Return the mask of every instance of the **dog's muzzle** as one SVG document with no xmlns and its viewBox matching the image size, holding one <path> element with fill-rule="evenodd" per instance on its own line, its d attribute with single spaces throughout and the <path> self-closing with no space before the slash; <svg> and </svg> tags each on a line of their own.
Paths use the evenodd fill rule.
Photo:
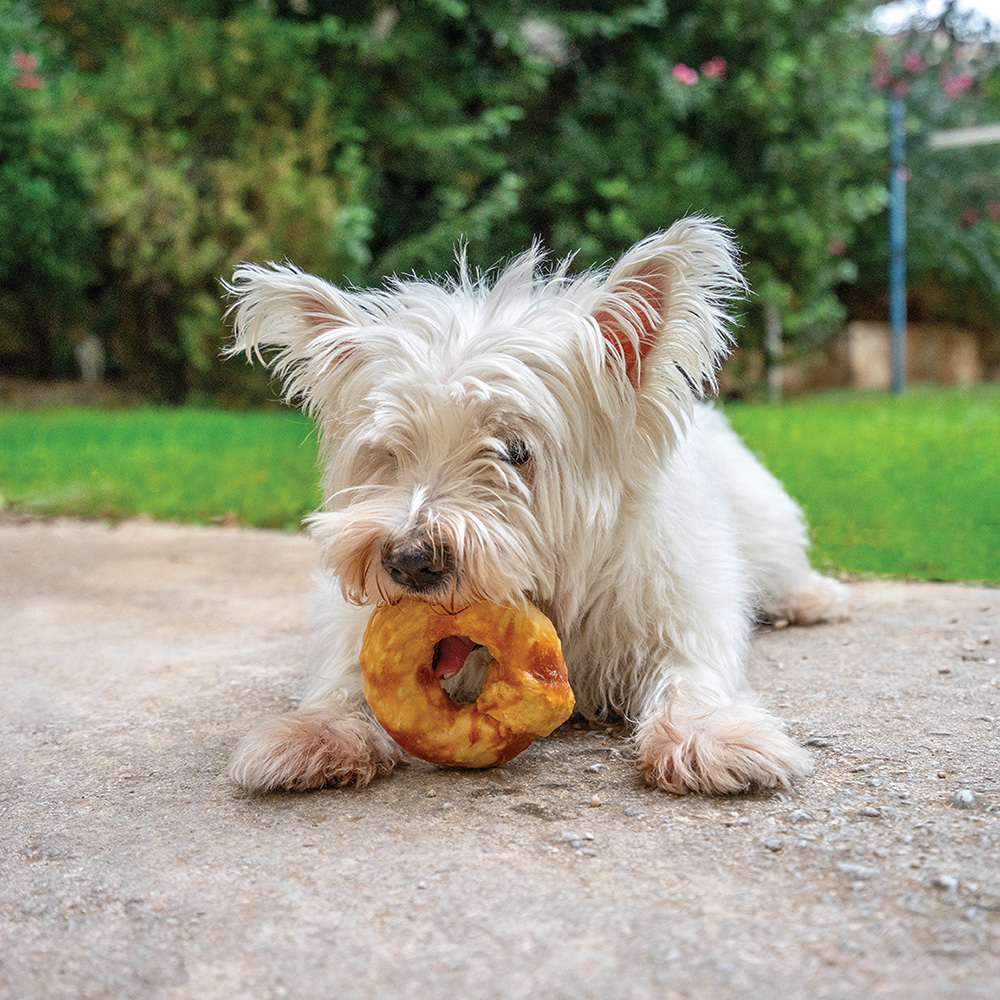
<svg viewBox="0 0 1000 1000">
<path fill-rule="evenodd" d="M 422 593 L 440 589 L 448 582 L 454 571 L 454 558 L 450 547 L 439 541 L 435 543 L 430 540 L 409 537 L 387 544 L 382 554 L 382 567 L 394 583 L 412 593 Z"/>
</svg>

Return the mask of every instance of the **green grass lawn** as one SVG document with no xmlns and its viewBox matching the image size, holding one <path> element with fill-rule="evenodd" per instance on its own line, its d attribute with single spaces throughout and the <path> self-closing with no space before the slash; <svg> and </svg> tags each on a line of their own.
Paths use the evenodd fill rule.
<svg viewBox="0 0 1000 1000">
<path fill-rule="evenodd" d="M 241 522 L 270 527 L 297 527 L 302 517 L 318 504 L 315 433 L 311 421 L 290 410 L 239 411 L 153 408 L 104 410 L 84 408 L 0 410 L 0 493 L 15 511 L 94 517 L 122 517 L 143 513 L 166 519 L 203 522 L 235 517 Z"/>
<path fill-rule="evenodd" d="M 870 395 L 829 394 L 790 401 L 779 406 L 727 406 L 734 426 L 807 511 L 815 544 L 812 558 L 818 565 L 856 572 L 892 574 L 932 579 L 1000 580 L 1000 386 L 985 386 L 967 390 L 936 390 L 915 388 L 898 398 Z"/>
<path fill-rule="evenodd" d="M 806 509 L 815 539 L 814 562 L 830 569 L 942 579 L 1000 580 L 1000 386 L 964 390 L 912 390 L 900 399 L 842 394 L 815 396 L 776 405 L 732 405 L 725 407 L 736 428 Z M 142 513 L 184 521 L 212 521 L 234 516 L 242 523 L 293 528 L 317 504 L 315 434 L 309 421 L 289 410 L 123 409 L 60 408 L 36 410 L 0 410 L 0 494 L 14 511 L 117 518 Z"/>
</svg>

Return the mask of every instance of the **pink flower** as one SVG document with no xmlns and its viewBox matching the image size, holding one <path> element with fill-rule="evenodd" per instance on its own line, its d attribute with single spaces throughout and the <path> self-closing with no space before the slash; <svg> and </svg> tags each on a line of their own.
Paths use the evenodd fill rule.
<svg viewBox="0 0 1000 1000">
<path fill-rule="evenodd" d="M 43 77 L 36 73 L 23 73 L 15 78 L 14 83 L 18 86 L 27 89 L 39 89 L 43 87 L 44 83 Z"/>
<path fill-rule="evenodd" d="M 944 84 L 944 90 L 947 96 L 954 97 L 959 95 L 973 85 L 973 79 L 971 76 L 963 74 L 958 76 L 949 78 Z"/>
<path fill-rule="evenodd" d="M 34 71 L 38 65 L 37 57 L 23 51 L 14 51 L 11 55 L 10 62 L 16 69 L 27 72 Z"/>
<path fill-rule="evenodd" d="M 725 77 L 727 70 L 727 62 L 725 58 L 721 56 L 716 56 L 701 65 L 701 74 L 708 78 L 716 78 L 721 79 Z"/>
<path fill-rule="evenodd" d="M 903 58 L 903 68 L 908 72 L 916 74 L 921 72 L 925 67 L 924 61 L 919 53 L 914 51 L 908 51 Z"/>
<path fill-rule="evenodd" d="M 906 96 L 910 90 L 910 83 L 903 80 L 896 80 L 892 86 L 892 92 L 895 97 L 900 98 Z"/>
<path fill-rule="evenodd" d="M 829 242 L 828 247 L 829 252 L 835 256 L 841 256 L 845 253 L 847 248 L 845 241 L 838 239 L 834 239 Z"/>
<path fill-rule="evenodd" d="M 974 82 L 973 77 L 968 74 L 953 74 L 951 68 L 946 65 L 941 65 L 939 72 L 939 78 L 943 89 L 946 95 L 950 97 L 956 97 L 972 86 Z"/>
<path fill-rule="evenodd" d="M 974 225 L 979 221 L 979 212 L 974 206 L 968 206 L 963 211 L 960 217 L 960 225 L 964 228 L 969 228 Z"/>
<path fill-rule="evenodd" d="M 986 209 L 988 215 L 995 221 L 1000 221 L 1000 201 L 992 201 L 987 204 Z"/>
<path fill-rule="evenodd" d="M 686 85 L 693 85 L 698 83 L 699 77 L 698 72 L 692 68 L 682 63 L 678 63 L 673 68 L 673 76 L 677 81 Z"/>
</svg>

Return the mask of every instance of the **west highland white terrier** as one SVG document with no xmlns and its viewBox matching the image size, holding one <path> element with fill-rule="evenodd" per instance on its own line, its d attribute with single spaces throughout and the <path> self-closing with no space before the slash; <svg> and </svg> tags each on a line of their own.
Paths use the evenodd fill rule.
<svg viewBox="0 0 1000 1000">
<path fill-rule="evenodd" d="M 803 512 L 737 437 L 722 414 L 701 401 L 731 344 L 729 308 L 745 288 L 730 233 L 711 220 L 688 218 L 638 243 L 611 267 L 571 276 L 568 260 L 549 270 L 537 245 L 494 275 L 472 275 L 460 251 L 457 277 L 441 283 L 395 279 L 382 290 L 345 290 L 289 266 L 240 266 L 230 287 L 236 337 L 232 351 L 260 357 L 265 348 L 288 396 L 316 418 L 320 432 L 324 503 L 309 520 L 330 572 L 320 598 L 310 681 L 298 709 L 265 722 L 241 741 L 231 765 L 232 780 L 247 790 L 300 790 L 367 782 L 392 770 L 402 753 L 373 718 L 363 699 L 358 653 L 372 605 L 411 596 L 452 608 L 481 598 L 501 604 L 531 600 L 552 620 L 560 637 L 578 710 L 591 719 L 619 714 L 632 724 L 635 753 L 648 781 L 670 792 L 728 793 L 780 786 L 809 771 L 810 757 L 756 700 L 744 675 L 757 614 L 808 624 L 840 612 L 845 588 L 811 568 Z"/>
</svg>

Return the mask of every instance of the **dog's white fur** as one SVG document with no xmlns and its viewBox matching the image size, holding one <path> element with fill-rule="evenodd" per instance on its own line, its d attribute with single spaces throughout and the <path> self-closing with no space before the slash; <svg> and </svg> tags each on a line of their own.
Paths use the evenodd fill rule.
<svg viewBox="0 0 1000 1000">
<path fill-rule="evenodd" d="M 840 610 L 844 588 L 811 569 L 801 510 L 742 443 L 720 413 L 698 400 L 730 346 L 728 307 L 744 287 L 730 235 L 713 221 L 689 217 L 637 244 L 610 269 L 569 276 L 568 261 L 545 273 L 543 252 L 535 246 L 493 277 L 472 276 L 460 253 L 458 278 L 441 283 L 396 279 L 385 290 L 348 292 L 289 266 L 240 266 L 232 284 L 237 351 L 277 350 L 270 360 L 290 396 L 318 419 L 325 502 L 310 522 L 328 563 L 330 584 L 322 591 L 310 682 L 298 710 L 265 723 L 242 740 L 230 768 L 233 779 L 247 790 L 302 789 L 367 781 L 392 769 L 401 754 L 364 706 L 357 654 L 372 603 L 395 600 L 413 588 L 397 583 L 382 557 L 401 540 L 424 540 L 450 554 L 437 565 L 442 581 L 414 595 L 451 607 L 479 598 L 504 603 L 532 600 L 552 619 L 561 638 L 578 709 L 592 718 L 618 712 L 634 724 L 636 752 L 648 779 L 668 791 L 736 792 L 751 787 L 783 786 L 809 769 L 809 757 L 754 698 L 744 676 L 755 612 L 795 622 L 813 622 Z"/>
</svg>

